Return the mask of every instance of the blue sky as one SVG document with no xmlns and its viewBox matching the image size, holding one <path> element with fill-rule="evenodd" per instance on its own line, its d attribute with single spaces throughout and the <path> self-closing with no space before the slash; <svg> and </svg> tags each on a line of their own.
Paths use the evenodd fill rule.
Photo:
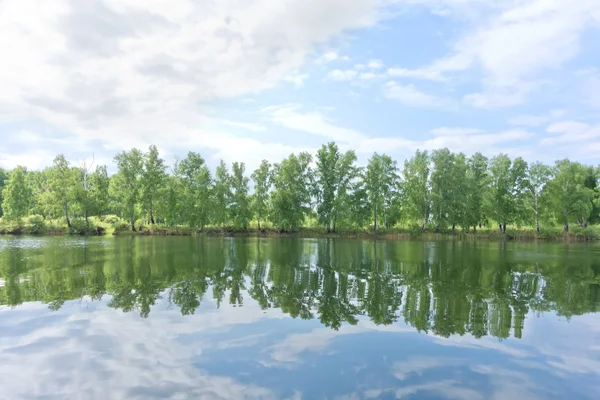
<svg viewBox="0 0 600 400">
<path fill-rule="evenodd" d="M 64 153 L 75 165 L 86 159 L 111 165 L 114 154 L 134 146 L 143 149 L 155 143 L 169 163 L 191 150 L 200 152 L 213 167 L 221 158 L 227 162 L 244 161 L 251 170 L 263 159 L 277 161 L 291 153 L 304 150 L 314 152 L 321 144 L 334 140 L 344 149 L 355 149 L 362 163 L 375 151 L 388 153 L 400 162 L 417 149 L 448 148 L 470 154 L 480 150 L 490 157 L 500 152 L 546 162 L 565 157 L 596 165 L 600 160 L 600 0 L 267 0 L 171 1 L 111 0 L 75 1 L 3 0 L 0 7 L 0 109 L 0 166 L 11 168 L 19 164 L 38 169 L 48 165 L 57 153 Z"/>
</svg>

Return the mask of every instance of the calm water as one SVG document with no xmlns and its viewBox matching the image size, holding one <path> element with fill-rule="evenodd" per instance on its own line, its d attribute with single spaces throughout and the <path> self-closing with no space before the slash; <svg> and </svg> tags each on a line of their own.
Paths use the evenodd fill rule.
<svg viewBox="0 0 600 400">
<path fill-rule="evenodd" d="M 427 242 L 380 242 L 352 240 L 250 239 L 208 238 L 0 238 L 0 399 L 150 399 L 154 398 L 197 399 L 474 399 L 597 398 L 600 391 L 600 269 L 600 247 L 593 245 Z"/>
</svg>

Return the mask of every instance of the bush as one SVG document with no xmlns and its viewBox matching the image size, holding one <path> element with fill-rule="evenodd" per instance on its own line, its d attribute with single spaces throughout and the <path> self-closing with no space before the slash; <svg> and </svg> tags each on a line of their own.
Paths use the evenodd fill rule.
<svg viewBox="0 0 600 400">
<path fill-rule="evenodd" d="M 24 233 L 33 234 L 42 234 L 47 232 L 47 228 L 45 220 L 43 216 L 39 215 L 31 215 L 25 219 L 25 224 Z"/>
<path fill-rule="evenodd" d="M 21 233 L 21 228 L 22 230 L 21 224 L 17 221 L 12 220 L 8 220 L 4 218 L 0 218 L 0 234 L 4 234 Z"/>
<path fill-rule="evenodd" d="M 81 218 L 72 218 L 71 221 L 71 226 L 69 229 L 69 234 L 77 234 L 81 235 L 94 234 L 96 230 L 92 222 L 90 221 L 89 227 L 86 223 L 85 219 Z"/>
</svg>

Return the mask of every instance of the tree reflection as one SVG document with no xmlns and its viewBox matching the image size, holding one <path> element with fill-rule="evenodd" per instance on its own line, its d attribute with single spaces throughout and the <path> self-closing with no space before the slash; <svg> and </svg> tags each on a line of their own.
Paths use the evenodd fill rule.
<svg viewBox="0 0 600 400">
<path fill-rule="evenodd" d="M 478 338 L 489 335 L 501 338 L 522 337 L 525 319 L 533 311 L 539 313 L 551 311 L 566 317 L 598 311 L 600 303 L 600 265 L 591 252 L 567 252 L 565 246 L 547 245 L 538 257 L 528 246 L 527 251 L 508 251 L 500 244 L 479 245 L 455 242 L 392 242 L 331 240 L 192 238 L 188 241 L 164 238 L 115 240 L 109 248 L 48 246 L 40 249 L 6 249 L 0 252 L 0 304 L 13 306 L 34 301 L 46 303 L 52 311 L 61 308 L 66 301 L 84 298 L 97 301 L 108 295 L 108 306 L 126 312 L 136 311 L 145 319 L 160 300 L 178 307 L 182 315 L 193 315 L 207 297 L 212 297 L 217 305 L 242 306 L 251 299 L 263 309 L 278 308 L 295 318 L 316 319 L 326 326 L 337 330 L 344 324 L 356 324 L 360 318 L 368 318 L 376 324 L 388 325 L 403 321 L 418 330 L 444 336 L 469 333 Z"/>
</svg>

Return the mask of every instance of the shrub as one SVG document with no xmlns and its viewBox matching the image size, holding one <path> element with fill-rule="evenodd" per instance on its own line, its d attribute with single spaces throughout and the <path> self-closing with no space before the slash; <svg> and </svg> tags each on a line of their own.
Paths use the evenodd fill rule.
<svg viewBox="0 0 600 400">
<path fill-rule="evenodd" d="M 77 234 L 81 235 L 94 234 L 96 230 L 91 221 L 90 222 L 89 227 L 86 223 L 85 219 L 81 218 L 72 218 L 71 221 L 71 226 L 69 229 L 69 234 Z"/>
<path fill-rule="evenodd" d="M 18 221 L 12 220 L 8 220 L 5 218 L 0 218 L 0 233 L 3 234 L 20 233 L 21 231 L 21 223 Z"/>
<path fill-rule="evenodd" d="M 25 221 L 25 225 L 24 232 L 30 234 L 41 234 L 47 232 L 47 228 L 45 220 L 43 216 L 39 215 L 32 215 L 27 217 Z"/>
</svg>

